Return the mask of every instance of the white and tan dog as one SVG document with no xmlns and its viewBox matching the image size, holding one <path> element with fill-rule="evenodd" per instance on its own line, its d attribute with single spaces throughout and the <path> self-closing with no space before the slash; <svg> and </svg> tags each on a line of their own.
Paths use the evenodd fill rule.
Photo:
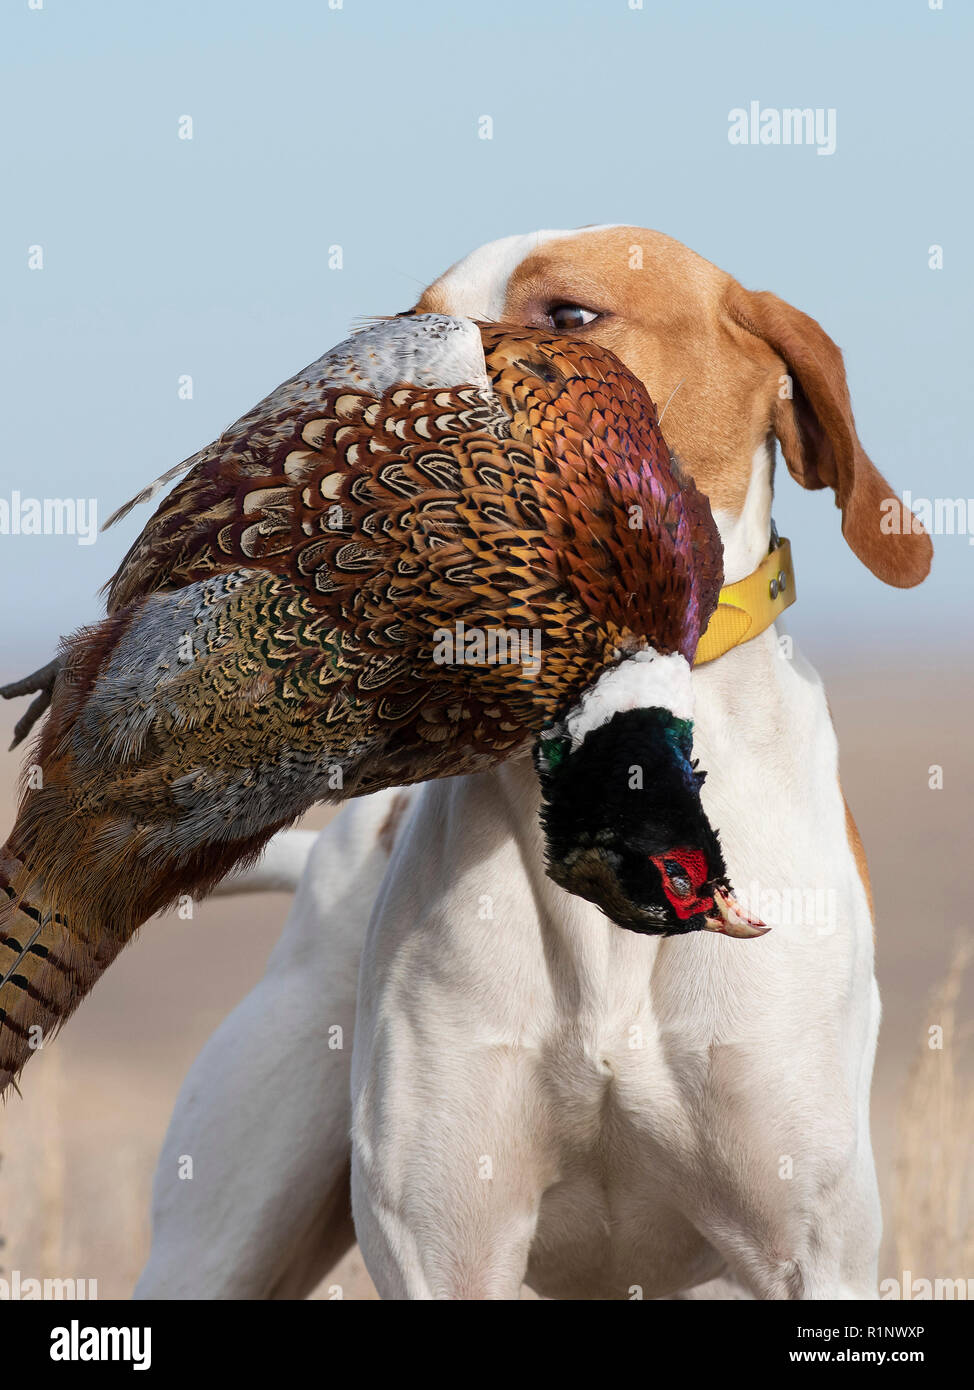
<svg viewBox="0 0 974 1390">
<path fill-rule="evenodd" d="M 748 638 L 695 671 L 695 754 L 709 774 L 702 795 L 739 895 L 775 929 L 748 943 L 704 934 L 662 940 L 627 933 L 547 880 L 543 867 L 536 778 L 530 762 L 371 798 L 345 810 L 313 847 L 288 923 L 262 982 L 219 1029 L 191 1070 L 177 1105 L 156 1177 L 153 1251 L 137 1291 L 141 1297 L 278 1297 L 305 1294 L 356 1237 L 383 1298 L 516 1298 L 523 1281 L 552 1298 L 681 1297 L 724 1275 L 755 1298 L 875 1298 L 880 1216 L 869 1134 L 869 1090 L 880 1008 L 874 977 L 870 892 L 862 847 L 839 784 L 836 741 L 820 680 L 757 615 Z M 418 309 L 536 325 L 588 336 L 614 350 L 665 404 L 665 436 L 710 498 L 723 537 L 728 585 L 759 571 L 770 547 L 774 439 L 800 485 L 834 488 L 846 541 L 877 576 L 894 585 L 917 584 L 929 569 L 930 540 L 909 523 L 880 528 L 891 490 L 866 457 L 855 431 L 840 352 L 814 321 L 770 294 L 753 293 L 667 236 L 626 226 L 508 238 L 472 253 L 423 293 Z M 288 840 L 275 852 L 302 861 L 306 842 Z M 194 1181 L 179 1180 L 181 1155 L 194 1157 Z M 790 911 L 793 903 L 828 905 L 826 910 Z"/>
</svg>

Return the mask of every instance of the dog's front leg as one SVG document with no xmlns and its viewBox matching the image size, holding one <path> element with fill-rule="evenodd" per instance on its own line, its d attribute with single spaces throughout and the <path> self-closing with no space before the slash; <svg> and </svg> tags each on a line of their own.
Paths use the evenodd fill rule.
<svg viewBox="0 0 974 1390">
<path fill-rule="evenodd" d="M 729 1011 L 718 1018 L 718 1030 L 732 1028 L 735 1036 L 712 1037 L 703 1056 L 671 1074 L 683 1097 L 682 1118 L 693 1138 L 689 1150 L 676 1146 L 665 1156 L 666 1180 L 679 1189 L 679 1171 L 699 1164 L 704 1181 L 684 1184 L 678 1198 L 682 1212 L 724 1260 L 727 1275 L 757 1300 L 866 1300 L 878 1298 L 877 1266 L 882 1224 L 869 1130 L 869 1089 L 880 1011 L 868 935 L 858 953 L 848 953 L 849 928 L 822 937 L 780 924 L 765 951 L 763 984 L 742 955 L 713 954 L 708 964 L 720 972 L 698 980 L 709 998 L 733 999 L 740 1028 Z M 658 998 L 669 1010 L 674 1033 L 686 1039 L 694 1034 L 690 1014 L 679 1016 L 688 947 L 674 942 L 654 973 Z M 801 1026 L 811 979 L 820 991 L 814 1028 Z M 649 1106 L 641 1112 L 652 1134 L 656 1123 Z"/>
<path fill-rule="evenodd" d="M 510 1078 L 500 1070 L 491 1078 L 481 1074 L 454 1109 L 434 1104 L 412 1077 L 415 1112 L 403 1128 L 402 1096 L 393 1101 L 380 1076 L 371 1077 L 357 1111 L 353 1136 L 352 1199 L 356 1233 L 366 1266 L 382 1299 L 519 1299 L 537 1221 L 541 1191 L 512 1134 L 491 1126 L 490 1109 L 498 1104 Z M 529 1133 L 530 1116 L 519 1106 L 506 1112 L 511 1127 Z M 388 1087 L 402 1087 L 406 1078 L 396 1071 Z M 389 1128 L 389 1108 L 397 1109 L 394 1138 Z"/>
<path fill-rule="evenodd" d="M 536 1052 L 517 1019 L 519 964 L 511 942 L 515 923 L 530 932 L 503 895 L 511 890 L 510 839 L 489 777 L 427 785 L 391 863 L 371 921 L 361 967 L 352 1072 L 353 1123 L 352 1198 L 356 1232 L 365 1262 L 381 1297 L 396 1299 L 512 1299 L 520 1296 L 543 1192 L 552 1179 L 546 1141 L 545 1105 L 537 1085 Z"/>
</svg>

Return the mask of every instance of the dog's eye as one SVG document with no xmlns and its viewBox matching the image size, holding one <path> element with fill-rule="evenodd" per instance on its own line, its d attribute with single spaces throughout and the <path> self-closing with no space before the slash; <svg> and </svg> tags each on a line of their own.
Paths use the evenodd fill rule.
<svg viewBox="0 0 974 1390">
<path fill-rule="evenodd" d="M 598 313 L 577 304 L 566 303 L 553 306 L 546 312 L 553 328 L 561 332 L 572 332 L 589 324 L 599 317 Z"/>
</svg>

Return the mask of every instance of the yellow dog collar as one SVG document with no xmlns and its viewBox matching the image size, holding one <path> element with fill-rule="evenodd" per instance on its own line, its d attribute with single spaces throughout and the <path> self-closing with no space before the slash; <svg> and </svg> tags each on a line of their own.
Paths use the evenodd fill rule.
<svg viewBox="0 0 974 1390">
<path fill-rule="evenodd" d="M 717 606 L 698 644 L 694 664 L 699 665 L 712 661 L 736 646 L 753 638 L 763 631 L 796 600 L 795 585 L 789 540 L 773 538 L 774 547 L 756 570 L 742 580 L 721 589 Z"/>
</svg>

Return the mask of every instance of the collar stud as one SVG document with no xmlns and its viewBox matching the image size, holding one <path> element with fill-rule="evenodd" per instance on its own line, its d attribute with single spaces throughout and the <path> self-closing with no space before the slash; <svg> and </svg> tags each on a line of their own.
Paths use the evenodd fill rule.
<svg viewBox="0 0 974 1390">
<path fill-rule="evenodd" d="M 757 636 L 775 621 L 796 599 L 790 542 L 780 538 L 772 522 L 772 549 L 759 566 L 742 580 L 721 589 L 717 606 L 698 644 L 694 665 L 702 665 L 724 654 L 732 648 Z"/>
</svg>

